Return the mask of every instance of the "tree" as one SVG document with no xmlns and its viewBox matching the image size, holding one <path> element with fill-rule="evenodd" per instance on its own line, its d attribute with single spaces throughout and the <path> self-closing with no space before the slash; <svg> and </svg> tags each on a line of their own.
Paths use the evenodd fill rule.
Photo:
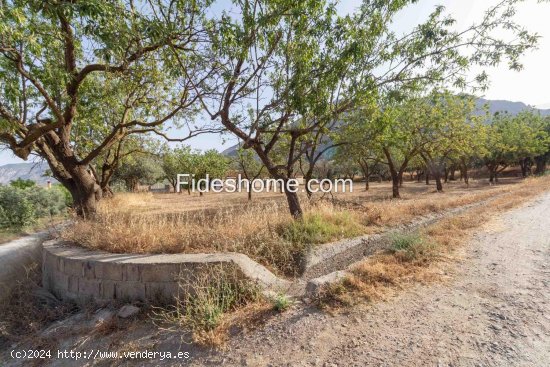
<svg viewBox="0 0 550 367">
<path fill-rule="evenodd" d="M 167 149 L 162 155 L 162 161 L 161 166 L 164 173 L 164 177 L 171 183 L 175 193 L 177 189 L 177 174 L 192 174 L 193 170 L 193 160 L 194 154 L 189 146 L 183 146 L 175 149 Z M 190 194 L 190 189 L 188 186 L 188 191 Z"/>
<path fill-rule="evenodd" d="M 10 185 L 13 187 L 21 189 L 25 189 L 34 187 L 37 185 L 36 184 L 33 180 L 27 179 L 18 178 L 15 180 L 10 181 Z"/>
<path fill-rule="evenodd" d="M 547 145 L 546 152 L 542 153 L 534 158 L 536 165 L 535 174 L 542 175 L 546 170 L 546 166 L 550 158 L 550 140 Z M 543 129 L 550 138 L 550 118 L 548 115 L 544 120 L 543 125 Z"/>
<path fill-rule="evenodd" d="M 262 176 L 265 170 L 265 166 L 263 164 L 252 150 L 248 150 L 242 149 L 239 145 L 235 158 L 233 162 L 238 172 L 242 173 L 242 174 L 249 182 L 253 183 L 257 179 Z M 252 186 L 249 186 L 247 191 L 248 195 L 248 201 L 252 200 Z"/>
<path fill-rule="evenodd" d="M 10 0 L 1 2 L 0 19 L 0 83 L 2 90 L 0 101 L 0 142 L 12 150 L 19 158 L 26 159 L 34 151 L 48 162 L 54 177 L 70 191 L 76 211 L 81 216 L 92 216 L 103 191 L 90 167 L 94 160 L 130 134 L 156 133 L 164 137 L 163 127 L 168 120 L 175 124 L 192 111 L 197 98 L 188 78 L 198 69 L 202 71 L 203 67 L 194 55 L 202 36 L 204 2 L 199 0 L 170 2 L 155 1 L 140 3 L 139 8 L 130 0 L 112 2 L 95 0 L 82 2 L 72 1 L 35 0 L 27 1 Z M 184 60 L 185 74 L 173 72 L 175 50 L 188 56 Z M 188 129 L 189 137 L 196 133 Z"/>
<path fill-rule="evenodd" d="M 523 111 L 515 116 L 505 113 L 504 114 L 498 113 L 493 117 L 487 129 L 487 135 L 485 143 L 486 149 L 483 159 L 490 174 L 490 182 L 498 182 L 498 174 L 511 165 L 528 160 L 545 153 L 548 148 L 548 135 L 544 128 L 543 120 L 540 115 L 536 114 L 531 111 Z M 522 176 L 526 176 L 526 171 L 524 166 Z"/>
<path fill-rule="evenodd" d="M 479 145 L 475 137 L 481 130 L 479 116 L 474 116 L 475 102 L 473 97 L 462 95 L 454 95 L 448 92 L 433 92 L 429 98 L 419 101 L 422 105 L 422 111 L 424 125 L 420 131 L 423 143 L 419 152 L 429 172 L 436 182 L 436 188 L 439 193 L 443 191 L 442 176 L 446 174 L 448 165 L 454 166 L 453 160 L 460 159 L 465 166 L 467 159 Z M 465 179 L 467 182 L 467 166 L 464 167 L 466 175 Z"/>
<path fill-rule="evenodd" d="M 192 173 L 196 181 L 207 179 L 207 175 L 211 179 L 221 179 L 225 177 L 229 167 L 229 160 L 222 154 L 213 149 L 205 151 L 204 153 L 194 153 L 192 160 Z M 199 192 L 201 196 L 206 188 L 204 185 L 199 185 Z"/>
<path fill-rule="evenodd" d="M 151 185 L 157 182 L 158 179 L 162 177 L 162 172 L 159 163 L 158 158 L 150 155 L 140 155 L 136 154 L 125 158 L 119 168 L 115 171 L 114 178 L 115 180 L 119 180 L 124 182 L 127 190 L 131 192 L 137 192 L 139 184 Z"/>
<path fill-rule="evenodd" d="M 211 43 L 209 59 L 216 67 L 208 72 L 207 83 L 210 87 L 204 98 L 200 98 L 205 112 L 243 142 L 243 149 L 253 149 L 274 178 L 287 182 L 294 176 L 296 164 L 305 152 L 301 143 L 307 136 L 328 126 L 344 114 L 384 94 L 395 96 L 419 89 L 426 83 L 443 82 L 463 87 L 471 84 L 461 76 L 472 65 L 493 65 L 507 58 L 512 68 L 520 69 L 519 56 L 536 44 L 537 38 L 514 23 L 512 10 L 515 0 L 505 1 L 488 10 L 481 22 L 460 32 L 451 30 L 454 20 L 444 15 L 442 7 L 437 7 L 428 20 L 409 33 L 401 36 L 395 35 L 389 27 L 399 11 L 413 1 L 392 0 L 364 2 L 357 13 L 343 17 L 337 17 L 334 4 L 319 0 L 295 1 L 244 0 L 234 3 L 231 16 L 225 13 L 209 34 Z M 302 217 L 302 210 L 297 193 L 285 189 L 289 210 L 292 216 L 298 219 Z M 273 156 L 274 148 L 280 144 L 286 144 L 286 159 L 279 163 Z M 515 40 L 504 40 L 493 34 L 503 28 L 510 30 Z M 485 84 L 487 76 L 483 74 L 476 78 L 476 83 Z M 398 166 L 391 169 L 397 173 Z"/>
</svg>

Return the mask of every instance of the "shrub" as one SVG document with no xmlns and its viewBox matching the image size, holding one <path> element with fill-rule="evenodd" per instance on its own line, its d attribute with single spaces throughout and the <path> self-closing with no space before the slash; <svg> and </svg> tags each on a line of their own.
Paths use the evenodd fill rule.
<svg viewBox="0 0 550 367">
<path fill-rule="evenodd" d="M 66 207 L 66 198 L 62 191 L 57 187 L 48 190 L 41 188 L 30 189 L 24 191 L 28 200 L 34 207 L 37 217 L 43 217 L 59 215 Z"/>
<path fill-rule="evenodd" d="M 179 294 L 175 299 L 176 305 L 169 309 L 160 309 L 156 314 L 155 319 L 164 323 L 175 324 L 192 332 L 196 342 L 209 344 L 218 339 L 215 334 L 222 333 L 219 329 L 222 325 L 225 315 L 261 299 L 261 293 L 259 288 L 256 284 L 245 278 L 241 274 L 235 267 L 219 264 L 206 269 L 198 270 L 191 279 L 184 277 L 180 278 L 179 287 Z"/>
<path fill-rule="evenodd" d="M 21 228 L 31 224 L 35 221 L 36 215 L 34 207 L 26 196 L 26 191 L 12 186 L 0 186 L 0 228 Z"/>
<path fill-rule="evenodd" d="M 292 305 L 292 301 L 289 298 L 289 297 L 284 294 L 277 294 L 272 300 L 273 309 L 279 312 L 282 312 L 286 310 Z"/>
<path fill-rule="evenodd" d="M 67 197 L 62 188 L 56 187 L 49 190 L 34 186 L 22 189 L 15 185 L 9 186 L 0 186 L 0 228 L 12 228 L 19 229 L 33 224 L 37 218 L 54 216 L 62 214 L 67 206 Z"/>
</svg>

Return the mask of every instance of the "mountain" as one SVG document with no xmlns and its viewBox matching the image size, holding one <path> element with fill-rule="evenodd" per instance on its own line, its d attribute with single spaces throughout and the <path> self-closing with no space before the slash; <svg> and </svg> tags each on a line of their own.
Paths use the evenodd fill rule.
<svg viewBox="0 0 550 367">
<path fill-rule="evenodd" d="M 522 102 L 515 102 L 503 100 L 490 100 L 479 98 L 476 103 L 477 106 L 480 110 L 486 104 L 488 104 L 490 114 L 492 115 L 497 112 L 507 112 L 513 115 L 525 110 L 529 110 L 540 111 L 541 115 L 546 116 L 550 115 L 550 109 L 538 109 L 528 105 Z"/>
<path fill-rule="evenodd" d="M 43 176 L 46 170 L 49 168 L 46 162 L 36 162 L 34 163 L 23 163 L 9 164 L 0 166 L 0 184 L 8 184 L 12 181 L 18 178 L 25 179 L 29 179 L 34 181 L 40 185 L 46 185 L 48 179 L 55 183 L 55 180 L 51 178 Z"/>
</svg>

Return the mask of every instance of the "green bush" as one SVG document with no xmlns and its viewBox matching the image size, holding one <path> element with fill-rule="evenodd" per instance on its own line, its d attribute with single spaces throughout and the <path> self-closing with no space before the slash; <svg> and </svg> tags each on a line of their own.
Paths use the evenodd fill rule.
<svg viewBox="0 0 550 367">
<path fill-rule="evenodd" d="M 66 200 L 63 192 L 56 187 L 51 187 L 53 188 L 48 190 L 41 188 L 36 188 L 28 190 L 25 190 L 26 196 L 28 200 L 34 207 L 37 217 L 45 217 L 59 215 L 66 207 Z"/>
<path fill-rule="evenodd" d="M 64 188 L 55 186 L 50 190 L 35 186 L 29 186 L 26 188 L 21 188 L 16 185 L 0 186 L 0 228 L 14 228 L 18 229 L 33 224 L 38 218 L 55 216 L 63 213 L 67 206 L 67 202 L 70 197 Z"/>
<path fill-rule="evenodd" d="M 19 228 L 27 226 L 33 223 L 36 218 L 35 208 L 26 196 L 26 191 L 12 186 L 2 186 L 0 189 L 0 228 Z"/>
<path fill-rule="evenodd" d="M 33 181 L 29 179 L 16 178 L 18 179 L 10 181 L 10 185 L 16 188 L 23 189 L 31 188 L 36 186 L 36 183 Z"/>
</svg>

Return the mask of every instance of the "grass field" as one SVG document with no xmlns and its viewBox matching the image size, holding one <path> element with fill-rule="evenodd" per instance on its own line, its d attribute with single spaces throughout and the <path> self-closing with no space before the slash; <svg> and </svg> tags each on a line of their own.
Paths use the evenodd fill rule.
<svg viewBox="0 0 550 367">
<path fill-rule="evenodd" d="M 486 180 L 473 181 L 467 186 L 459 181 L 446 184 L 444 193 L 437 193 L 433 186 L 415 182 L 406 182 L 402 188 L 402 199 L 397 200 L 391 199 L 391 186 L 387 183 L 374 183 L 368 192 L 359 184 L 353 193 L 337 193 L 333 195 L 315 196 L 310 202 L 303 195 L 302 202 L 306 212 L 302 222 L 293 221 L 287 211 L 285 196 L 280 193 L 269 193 L 257 194 L 251 202 L 247 202 L 246 193 L 210 193 L 203 196 L 183 194 L 154 194 L 150 193 L 118 194 L 113 199 L 101 201 L 98 217 L 94 220 L 79 220 L 62 232 L 61 237 L 86 247 L 120 253 L 191 253 L 224 251 L 244 253 L 281 275 L 295 275 L 298 263 L 307 249 L 318 244 L 370 233 L 380 232 L 386 227 L 410 222 L 416 217 L 438 212 L 487 199 L 508 191 L 517 186 L 528 185 L 530 181 L 509 178 L 501 180 L 498 185 L 489 185 Z"/>
</svg>

